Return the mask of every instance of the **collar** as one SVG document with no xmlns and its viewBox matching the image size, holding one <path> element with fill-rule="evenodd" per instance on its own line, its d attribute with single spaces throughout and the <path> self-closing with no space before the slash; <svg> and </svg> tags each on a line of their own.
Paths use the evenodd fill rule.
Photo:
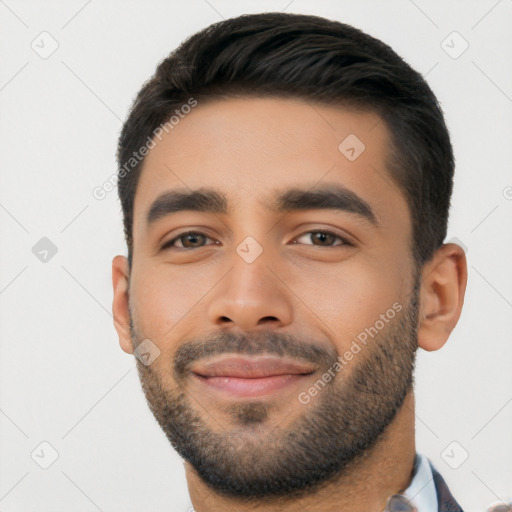
<svg viewBox="0 0 512 512">
<path fill-rule="evenodd" d="M 436 489 L 430 465 L 427 457 L 419 453 L 416 453 L 413 472 L 413 477 L 409 486 L 403 493 L 412 504 L 416 506 L 418 512 L 438 512 L 438 505 Z"/>
</svg>

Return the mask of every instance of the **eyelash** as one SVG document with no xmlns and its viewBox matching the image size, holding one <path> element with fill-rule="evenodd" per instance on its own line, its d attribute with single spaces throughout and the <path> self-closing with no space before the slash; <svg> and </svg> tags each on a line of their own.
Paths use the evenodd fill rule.
<svg viewBox="0 0 512 512">
<path fill-rule="evenodd" d="M 173 247 L 173 244 L 179 239 L 188 235 L 198 235 L 203 236 L 206 238 L 212 238 L 207 235 L 199 231 L 190 230 L 185 232 L 181 233 L 172 239 L 168 241 L 162 245 L 161 250 L 169 249 L 188 250 L 199 249 L 205 246 L 188 248 L 182 247 Z M 333 247 L 354 246 L 354 244 L 350 243 L 347 239 L 331 231 L 327 230 L 313 230 L 303 233 L 295 238 L 300 238 L 305 235 L 313 233 L 321 233 L 327 235 L 331 235 L 343 242 L 340 244 L 329 246 L 315 246 L 318 247 L 323 247 L 328 248 Z M 310 245 L 314 246 L 313 244 Z"/>
</svg>

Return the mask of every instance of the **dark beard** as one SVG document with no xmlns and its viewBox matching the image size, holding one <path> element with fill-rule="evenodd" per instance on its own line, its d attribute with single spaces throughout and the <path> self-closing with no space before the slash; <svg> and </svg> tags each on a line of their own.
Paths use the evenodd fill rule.
<svg viewBox="0 0 512 512">
<path fill-rule="evenodd" d="M 334 481 L 353 463 L 372 448 L 392 421 L 413 385 L 417 342 L 419 279 L 417 274 L 410 303 L 388 325 L 365 345 L 359 343 L 361 350 L 348 365 L 350 371 L 346 377 L 344 367 L 311 401 L 309 407 L 284 430 L 278 426 L 262 435 L 251 435 L 264 424 L 272 413 L 269 401 L 238 401 L 225 409 L 232 421 L 230 430 L 219 428 L 220 424 L 208 411 L 208 404 L 200 402 L 185 389 L 188 367 L 200 357 L 221 353 L 258 354 L 269 353 L 302 358 L 317 364 L 326 371 L 336 363 L 338 355 L 335 351 L 269 330 L 251 336 L 217 333 L 211 338 L 203 338 L 180 345 L 175 354 L 172 375 L 176 383 L 173 390 L 163 389 L 162 379 L 151 365 L 146 366 L 137 360 L 138 373 L 150 409 L 175 450 L 194 468 L 202 480 L 215 492 L 225 496 L 247 501 L 299 497 Z M 138 343 L 133 324 L 131 324 L 134 348 Z M 220 432 L 213 432 L 208 425 L 208 419 Z"/>
</svg>

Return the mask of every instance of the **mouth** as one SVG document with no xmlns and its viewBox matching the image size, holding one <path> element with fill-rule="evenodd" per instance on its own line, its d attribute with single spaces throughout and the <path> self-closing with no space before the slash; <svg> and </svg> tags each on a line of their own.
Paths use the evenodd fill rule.
<svg viewBox="0 0 512 512">
<path fill-rule="evenodd" d="M 315 372 L 317 368 L 309 364 L 295 360 L 272 357 L 245 358 L 240 357 L 226 357 L 218 360 L 203 362 L 192 369 L 192 373 L 198 382 L 222 393 L 233 396 L 244 397 L 269 395 L 293 385 L 296 385 Z"/>
</svg>

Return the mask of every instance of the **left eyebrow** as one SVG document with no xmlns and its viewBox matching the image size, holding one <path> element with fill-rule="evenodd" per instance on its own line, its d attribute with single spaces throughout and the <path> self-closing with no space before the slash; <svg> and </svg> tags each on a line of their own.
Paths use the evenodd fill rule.
<svg viewBox="0 0 512 512">
<path fill-rule="evenodd" d="M 312 189 L 305 190 L 300 188 L 294 188 L 286 190 L 275 198 L 274 203 L 270 203 L 271 207 L 279 212 L 288 212 L 297 210 L 320 209 L 331 209 L 356 214 L 362 219 L 367 221 L 374 226 L 378 228 L 379 224 L 376 215 L 370 204 L 350 189 L 336 183 L 326 183 L 321 187 L 316 187 Z"/>
</svg>

